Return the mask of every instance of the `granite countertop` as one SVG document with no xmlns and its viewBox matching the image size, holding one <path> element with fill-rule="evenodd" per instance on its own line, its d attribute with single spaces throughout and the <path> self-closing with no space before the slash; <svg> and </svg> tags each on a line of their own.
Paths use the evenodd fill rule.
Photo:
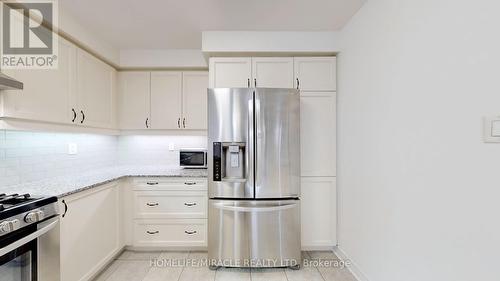
<svg viewBox="0 0 500 281">
<path fill-rule="evenodd" d="M 0 193 L 10 194 L 15 193 L 21 194 L 28 193 L 34 196 L 56 196 L 60 198 L 72 194 L 86 190 L 126 177 L 182 177 L 203 178 L 207 177 L 207 169 L 182 169 L 173 167 L 151 166 L 118 166 L 85 172 L 77 175 L 70 175 L 47 179 L 40 181 L 31 182 L 8 186 L 0 186 Z"/>
</svg>

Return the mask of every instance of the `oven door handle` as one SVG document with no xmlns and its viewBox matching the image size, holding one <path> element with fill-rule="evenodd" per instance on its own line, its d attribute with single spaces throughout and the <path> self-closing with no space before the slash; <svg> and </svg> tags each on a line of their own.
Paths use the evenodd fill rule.
<svg viewBox="0 0 500 281">
<path fill-rule="evenodd" d="M 30 234 L 0 249 L 0 257 L 18 248 L 43 235 L 54 228 L 57 224 L 59 222 L 59 218 L 55 216 L 55 218 L 47 220 L 46 222 L 42 222 L 42 224 L 46 224 L 45 226 Z"/>
</svg>

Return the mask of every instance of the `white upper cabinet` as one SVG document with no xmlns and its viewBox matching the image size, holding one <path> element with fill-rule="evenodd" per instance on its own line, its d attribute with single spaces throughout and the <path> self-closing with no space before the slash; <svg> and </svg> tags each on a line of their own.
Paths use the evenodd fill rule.
<svg viewBox="0 0 500 281">
<path fill-rule="evenodd" d="M 252 61 L 250 57 L 235 57 L 227 58 L 213 57 L 209 59 L 210 77 L 210 88 L 232 88 L 230 87 L 240 88 L 249 87 L 251 78 Z"/>
<path fill-rule="evenodd" d="M 336 91 L 336 57 L 295 57 L 294 60 L 295 82 L 295 87 L 298 87 L 302 91 Z"/>
<path fill-rule="evenodd" d="M 2 99 L 2 108 L 0 111 L 2 117 L 9 117 L 21 119 L 60 123 L 72 123 L 74 115 L 71 106 L 72 97 L 76 94 L 76 46 L 59 37 L 58 69 L 49 70 L 42 69 L 38 70 L 3 70 L 4 73 L 24 83 L 24 89 L 3 91 L 0 95 L 0 99 Z"/>
<path fill-rule="evenodd" d="M 124 72 L 120 73 L 119 105 L 120 109 L 120 128 L 128 130 L 146 129 L 167 130 L 176 129 L 207 130 L 207 99 L 208 73 L 204 71 L 188 71 L 184 72 L 168 71 L 159 71 L 157 72 Z"/>
<path fill-rule="evenodd" d="M 254 87 L 277 88 L 294 88 L 293 58 L 289 57 L 252 57 L 252 80 L 251 82 Z"/>
<path fill-rule="evenodd" d="M 129 130 L 138 129 L 145 129 L 149 126 L 150 112 L 150 72 L 119 72 L 119 120 L 120 128 Z"/>
<path fill-rule="evenodd" d="M 115 115 L 116 87 L 116 71 L 110 66 L 86 52 L 82 50 L 78 50 L 77 55 L 77 78 L 78 76 L 77 104 L 78 112 L 80 115 L 79 123 L 86 126 L 105 128 L 112 128 L 116 119 Z"/>
<path fill-rule="evenodd" d="M 155 129 L 180 129 L 181 125 L 182 86 L 182 72 L 172 72 L 151 72 L 151 103 L 150 128 Z"/>
<path fill-rule="evenodd" d="M 4 70 L 6 74 L 24 82 L 24 90 L 17 90 L 3 91 L 0 97 L 2 104 L 0 111 L 2 117 L 7 117 L 27 120 L 66 124 L 71 124 L 102 128 L 114 128 L 116 124 L 116 73 L 115 69 L 88 53 L 62 38 L 59 38 L 58 65 L 57 69 L 23 70 Z"/>
<path fill-rule="evenodd" d="M 300 104 L 301 110 L 300 122 L 301 138 L 301 176 L 322 176 L 327 177 L 336 175 L 336 94 L 333 92 L 301 92 Z"/>
<path fill-rule="evenodd" d="M 208 74 L 205 70 L 198 72 L 183 72 L 183 97 L 182 106 L 183 116 L 182 125 L 184 129 L 201 130 L 207 130 L 207 98 Z"/>
</svg>

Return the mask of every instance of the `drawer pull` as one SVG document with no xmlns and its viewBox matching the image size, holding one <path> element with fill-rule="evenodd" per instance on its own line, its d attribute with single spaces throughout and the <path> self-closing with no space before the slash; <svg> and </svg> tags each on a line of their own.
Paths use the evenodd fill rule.
<svg viewBox="0 0 500 281">
<path fill-rule="evenodd" d="M 158 182 L 147 182 L 147 185 L 157 185 L 160 183 Z"/>
<path fill-rule="evenodd" d="M 196 231 L 185 231 L 186 234 L 191 235 L 195 234 L 198 232 Z"/>
<path fill-rule="evenodd" d="M 189 207 L 194 206 L 198 205 L 196 204 L 198 203 L 184 203 L 184 205 Z"/>
<path fill-rule="evenodd" d="M 188 185 L 196 185 L 196 182 L 186 182 L 183 184 Z"/>
<path fill-rule="evenodd" d="M 149 234 L 152 235 L 157 234 L 160 232 L 158 231 L 146 231 L 148 235 Z"/>
<path fill-rule="evenodd" d="M 146 205 L 152 207 L 157 206 L 160 204 L 158 203 L 146 203 Z"/>
</svg>

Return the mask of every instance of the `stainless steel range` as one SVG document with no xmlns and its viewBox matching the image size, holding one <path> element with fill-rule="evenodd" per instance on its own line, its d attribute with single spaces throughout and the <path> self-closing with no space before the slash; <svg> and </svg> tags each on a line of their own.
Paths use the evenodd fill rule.
<svg viewBox="0 0 500 281">
<path fill-rule="evenodd" d="M 7 194 L 0 194 L 0 280 L 13 281 L 56 281 L 60 280 L 59 271 L 59 254 L 58 241 L 50 241 L 54 239 L 49 235 L 59 224 L 57 197 L 32 197 L 28 194 L 21 195 L 17 194 L 5 195 Z"/>
<path fill-rule="evenodd" d="M 208 144 L 209 204 L 208 251 L 210 267 L 298 267 L 301 262 L 300 215 L 300 147 L 299 138 L 300 107 L 298 90 L 290 89 L 245 88 L 208 89 Z"/>
</svg>

